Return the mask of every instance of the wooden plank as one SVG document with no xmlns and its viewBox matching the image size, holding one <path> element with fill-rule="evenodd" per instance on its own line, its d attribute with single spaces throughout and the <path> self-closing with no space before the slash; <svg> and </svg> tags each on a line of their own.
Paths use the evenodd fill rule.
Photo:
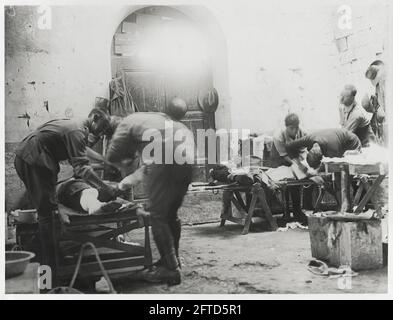
<svg viewBox="0 0 393 320">
<path fill-rule="evenodd" d="M 287 186 L 283 186 L 281 187 L 282 201 L 284 213 L 283 215 L 284 219 L 288 219 L 290 218 L 289 205 L 289 195 L 288 191 Z"/>
<path fill-rule="evenodd" d="M 222 207 L 221 214 L 220 218 L 224 220 L 224 221 L 221 221 L 221 225 L 223 226 L 225 224 L 225 219 L 222 217 L 231 216 L 232 216 L 231 204 L 231 200 L 233 196 L 233 192 L 229 190 L 225 190 L 223 191 L 222 200 Z"/>
<path fill-rule="evenodd" d="M 380 165 L 378 164 L 363 164 L 361 165 L 357 164 L 349 164 L 349 172 L 351 175 L 364 174 L 379 174 L 380 172 Z"/>
<path fill-rule="evenodd" d="M 139 222 L 133 222 L 135 223 L 128 224 L 122 227 L 118 228 L 115 229 L 105 233 L 98 236 L 97 237 L 97 238 L 112 239 L 118 236 L 119 235 L 127 233 L 131 231 L 132 230 L 139 228 Z"/>
<path fill-rule="evenodd" d="M 376 190 L 384 179 L 385 177 L 385 175 L 379 175 L 373 184 L 371 188 L 369 188 L 365 195 L 360 202 L 358 206 L 354 212 L 357 213 L 361 213 L 363 210 L 368 201 L 369 201 L 374 194 Z"/>
<path fill-rule="evenodd" d="M 76 234 L 71 233 L 67 233 L 66 232 L 65 237 L 70 240 L 75 241 L 82 243 L 91 242 L 98 247 L 104 247 L 113 249 L 127 252 L 134 255 L 144 255 L 144 249 L 142 248 L 112 240 L 101 239 L 99 238 L 86 235 Z"/>
<path fill-rule="evenodd" d="M 324 196 L 326 192 L 325 188 L 321 187 L 320 189 L 319 187 L 319 192 L 314 208 L 313 213 L 319 212 L 318 211 L 320 206 L 322 202 Z"/>
<path fill-rule="evenodd" d="M 241 206 L 245 211 L 247 211 L 246 204 L 245 204 L 241 195 L 239 191 L 235 191 L 234 194 L 237 200 Z"/>
<path fill-rule="evenodd" d="M 233 204 L 234 204 L 236 208 L 239 212 L 240 213 L 244 216 L 248 215 L 247 214 L 247 211 L 245 211 L 238 201 L 237 200 L 237 199 L 233 197 L 231 200 Z"/>
<path fill-rule="evenodd" d="M 102 261 L 104 268 L 109 272 L 118 269 L 123 269 L 127 267 L 140 267 L 144 265 L 145 261 L 144 257 L 130 257 L 122 259 L 117 259 Z M 90 277 L 94 275 L 102 275 L 102 273 L 98 263 L 96 262 L 91 262 L 89 263 L 82 263 L 80 267 L 79 276 L 82 277 Z M 75 270 L 75 265 L 60 267 L 58 275 L 61 278 L 69 276 L 73 274 Z"/>
<path fill-rule="evenodd" d="M 348 196 L 349 192 L 348 187 L 348 172 L 346 166 L 343 165 L 339 168 L 341 168 L 341 204 L 340 211 L 343 212 L 347 212 L 350 206 L 350 202 Z"/>
<path fill-rule="evenodd" d="M 122 251 L 115 250 L 106 248 L 98 248 L 97 251 L 98 249 L 99 256 L 102 261 L 107 260 L 121 259 L 128 258 L 130 257 L 129 253 Z M 86 249 L 86 251 L 83 256 L 82 261 L 82 263 L 96 262 L 96 257 L 92 250 L 90 249 Z M 71 258 L 67 259 L 66 258 L 62 264 L 64 266 L 70 265 L 74 265 L 74 267 L 77 261 L 80 250 L 80 245 L 78 252 L 74 252 L 74 256 Z M 102 249 L 107 249 L 104 251 L 100 250 Z"/>
<path fill-rule="evenodd" d="M 342 165 L 347 165 L 344 163 L 340 163 L 326 162 L 324 163 L 325 167 L 325 172 L 328 173 L 341 172 Z"/>
<path fill-rule="evenodd" d="M 101 225 L 120 222 L 134 221 L 138 220 L 136 213 L 126 214 L 118 213 L 118 214 L 89 216 L 77 217 L 79 216 L 71 216 L 71 222 L 69 226 L 69 227 L 80 226 L 97 225 Z"/>
<path fill-rule="evenodd" d="M 258 198 L 256 190 L 253 190 L 252 195 L 251 204 L 250 202 L 250 207 L 246 216 L 244 227 L 242 234 L 244 235 L 248 233 L 250 228 L 251 222 L 256 204 L 257 198 Z"/>
<path fill-rule="evenodd" d="M 358 205 L 360 200 L 360 198 L 364 189 L 365 189 L 365 185 L 363 184 L 369 184 L 366 182 L 361 182 L 361 183 L 357 190 L 353 201 L 353 205 L 354 207 Z"/>
<path fill-rule="evenodd" d="M 245 222 L 245 218 L 239 218 L 231 216 L 229 217 L 228 215 L 225 219 L 229 221 L 233 222 L 237 224 L 243 225 L 244 227 Z"/>
<path fill-rule="evenodd" d="M 274 218 L 273 217 L 272 213 L 266 199 L 266 195 L 262 187 L 261 187 L 257 190 L 257 194 L 259 201 L 259 202 L 262 207 L 264 214 L 264 215 L 268 221 L 272 230 L 274 231 L 277 230 L 278 226 Z M 250 207 L 251 209 L 251 204 Z"/>
</svg>

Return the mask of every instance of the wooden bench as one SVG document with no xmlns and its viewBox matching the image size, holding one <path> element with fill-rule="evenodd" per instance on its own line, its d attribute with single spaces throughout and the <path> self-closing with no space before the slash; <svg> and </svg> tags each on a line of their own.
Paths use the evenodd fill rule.
<svg viewBox="0 0 393 320">
<path fill-rule="evenodd" d="M 80 248 L 84 243 L 91 242 L 97 248 L 104 267 L 109 274 L 126 274 L 141 266 L 148 268 L 152 267 L 152 255 L 150 243 L 149 226 L 149 215 L 141 216 L 136 214 L 136 209 L 131 209 L 124 212 L 120 212 L 98 215 L 79 215 L 69 208 L 59 205 L 59 225 L 57 229 L 61 232 L 55 237 L 58 244 L 64 244 L 64 248 L 61 248 L 61 256 L 57 260 L 57 279 L 64 279 L 69 278 L 73 273 Z M 87 251 L 82 261 L 79 274 L 82 277 L 89 277 L 101 274 L 98 262 L 95 260 L 92 252 Z M 144 228 L 144 245 L 133 243 L 128 243 L 119 241 L 118 237 L 124 234 L 140 228 Z"/>
<path fill-rule="evenodd" d="M 248 233 L 255 211 L 257 203 L 259 203 L 263 211 L 264 216 L 270 225 L 271 229 L 275 231 L 278 227 L 266 199 L 266 195 L 262 186 L 258 183 L 256 183 L 250 187 L 240 186 L 238 185 L 225 187 L 223 190 L 223 205 L 221 215 L 221 227 L 225 225 L 226 220 L 239 224 L 243 226 L 242 234 L 244 235 Z M 242 215 L 241 218 L 234 216 L 232 210 L 232 203 Z M 246 202 L 242 199 L 241 193 L 245 193 Z"/>
<path fill-rule="evenodd" d="M 354 211 L 354 213 L 361 213 L 369 201 L 373 202 L 374 208 L 380 215 L 380 209 L 378 204 L 374 202 L 373 196 L 383 180 L 387 177 L 388 169 L 387 165 L 377 164 L 353 164 L 345 162 L 332 162 L 326 161 L 324 164 L 326 173 L 338 174 L 340 178 L 340 192 L 341 196 L 340 207 L 340 212 L 349 212 Z M 351 183 L 356 175 L 366 175 L 366 176 L 359 178 L 359 187 L 353 195 L 351 192 Z"/>
<path fill-rule="evenodd" d="M 243 226 L 242 235 L 248 234 L 252 219 L 256 212 L 261 211 L 262 215 L 268 222 L 272 231 L 277 229 L 277 224 L 267 200 L 265 191 L 264 190 L 260 183 L 256 183 L 251 186 L 229 185 L 223 188 L 223 195 L 221 217 L 221 222 L 220 226 L 224 226 L 226 220 L 239 224 Z M 289 217 L 290 206 L 289 205 L 289 193 L 288 189 L 292 187 L 305 187 L 314 186 L 318 188 L 319 194 L 314 207 L 314 211 L 318 210 L 327 189 L 325 185 L 321 186 L 314 182 L 306 179 L 307 180 L 290 180 L 275 182 L 280 189 L 282 196 L 280 201 L 282 202 L 284 217 Z M 232 204 L 238 210 L 241 215 L 241 217 L 234 216 L 232 210 Z M 245 197 L 241 197 L 243 193 Z"/>
</svg>

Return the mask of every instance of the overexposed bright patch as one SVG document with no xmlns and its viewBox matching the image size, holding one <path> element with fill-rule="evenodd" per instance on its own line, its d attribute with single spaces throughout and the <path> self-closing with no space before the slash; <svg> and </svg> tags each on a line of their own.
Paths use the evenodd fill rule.
<svg viewBox="0 0 393 320">
<path fill-rule="evenodd" d="M 138 55 L 143 64 L 148 65 L 154 68 L 167 69 L 173 72 L 191 72 L 200 70 L 206 62 L 207 58 L 207 50 L 206 43 L 201 33 L 188 23 L 184 22 L 177 22 L 169 20 L 159 26 L 151 28 L 144 33 L 143 39 L 138 50 Z"/>
</svg>

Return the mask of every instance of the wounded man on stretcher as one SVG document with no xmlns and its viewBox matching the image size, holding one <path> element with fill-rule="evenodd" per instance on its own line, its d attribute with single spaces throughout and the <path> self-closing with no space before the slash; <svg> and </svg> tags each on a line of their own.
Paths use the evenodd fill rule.
<svg viewBox="0 0 393 320">
<path fill-rule="evenodd" d="M 90 215 L 94 214 L 111 213 L 115 212 L 134 204 L 121 198 L 119 198 L 112 200 L 101 190 L 95 188 L 83 180 L 75 178 L 70 179 L 58 184 L 56 188 L 57 197 L 59 203 L 71 209 L 82 213 L 86 213 Z M 127 184 L 133 185 L 140 181 L 144 172 L 145 168 L 139 168 L 134 174 L 130 175 L 119 184 L 118 188 L 121 188 L 123 184 Z"/>
</svg>

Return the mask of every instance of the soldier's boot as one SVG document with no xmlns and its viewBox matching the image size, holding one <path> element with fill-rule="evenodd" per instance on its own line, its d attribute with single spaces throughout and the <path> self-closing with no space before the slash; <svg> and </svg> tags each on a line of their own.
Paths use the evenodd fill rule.
<svg viewBox="0 0 393 320">
<path fill-rule="evenodd" d="M 179 263 L 177 258 L 175 254 L 171 254 L 163 257 L 159 260 L 162 264 L 158 266 L 151 271 L 146 271 L 143 277 L 145 281 L 156 283 L 166 283 L 169 285 L 177 285 L 181 283 L 181 272 L 179 267 Z"/>
</svg>

